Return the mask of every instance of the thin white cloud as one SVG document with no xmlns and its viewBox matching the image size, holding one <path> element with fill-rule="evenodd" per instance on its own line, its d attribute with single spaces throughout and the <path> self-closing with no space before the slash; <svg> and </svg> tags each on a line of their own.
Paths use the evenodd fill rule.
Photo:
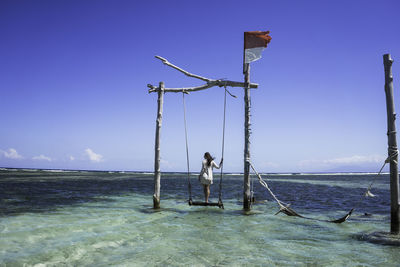
<svg viewBox="0 0 400 267">
<path fill-rule="evenodd" d="M 72 161 L 76 160 L 75 159 L 75 157 L 71 156 L 69 156 L 69 160 Z"/>
<path fill-rule="evenodd" d="M 385 157 L 380 155 L 373 155 L 367 156 L 353 155 L 355 156 L 345 157 L 332 159 L 314 160 L 316 159 L 308 160 L 304 160 L 299 162 L 298 165 L 300 167 L 332 167 L 342 165 L 353 165 L 355 164 L 360 165 L 364 164 L 383 163 L 385 159 Z"/>
<path fill-rule="evenodd" d="M 168 160 L 160 159 L 160 165 L 162 166 L 159 166 L 163 169 L 165 169 L 172 170 L 174 166 L 173 167 L 173 163 L 172 165 Z"/>
<path fill-rule="evenodd" d="M 278 168 L 279 166 L 280 165 L 274 162 L 262 162 L 261 161 L 260 168 Z"/>
<path fill-rule="evenodd" d="M 42 154 L 38 156 L 35 156 L 31 159 L 35 160 L 48 161 L 49 161 L 49 162 L 53 160 L 49 157 Z"/>
<path fill-rule="evenodd" d="M 94 151 L 89 148 L 88 148 L 84 150 L 86 151 L 85 152 L 87 156 L 88 156 L 90 161 L 95 162 L 102 162 L 103 160 L 103 156 L 94 152 Z"/>
<path fill-rule="evenodd" d="M 16 151 L 17 150 L 13 148 L 9 148 L 8 151 L 1 151 L 3 155 L 7 158 L 14 159 L 20 159 L 24 158 Z"/>
</svg>

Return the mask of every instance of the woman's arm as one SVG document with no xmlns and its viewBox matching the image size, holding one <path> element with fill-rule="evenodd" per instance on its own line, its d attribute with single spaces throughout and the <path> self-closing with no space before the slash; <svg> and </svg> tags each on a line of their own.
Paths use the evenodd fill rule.
<svg viewBox="0 0 400 267">
<path fill-rule="evenodd" d="M 212 161 L 211 165 L 213 165 L 211 166 L 217 169 L 220 169 L 222 165 L 222 161 L 219 166 L 214 162 L 216 161 Z"/>
</svg>

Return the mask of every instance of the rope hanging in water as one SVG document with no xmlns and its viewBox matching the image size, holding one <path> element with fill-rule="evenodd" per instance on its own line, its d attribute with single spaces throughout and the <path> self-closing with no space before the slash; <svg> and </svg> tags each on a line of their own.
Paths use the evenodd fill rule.
<svg viewBox="0 0 400 267">
<path fill-rule="evenodd" d="M 267 183 L 263 180 L 260 174 L 256 171 L 254 167 L 250 161 L 248 161 L 252 169 L 255 173 L 258 178 L 261 185 L 266 188 L 278 204 L 280 209 L 275 215 L 282 212 L 289 216 L 295 216 L 307 219 L 326 222 L 339 223 L 345 222 L 351 215 L 356 208 L 360 204 L 364 197 L 373 197 L 377 196 L 371 193 L 371 189 L 376 179 L 376 178 L 380 176 L 386 164 L 393 160 L 397 157 L 399 152 L 397 147 L 389 147 L 389 155 L 384 162 L 380 169 L 378 173 L 372 181 L 365 192 L 361 197 L 358 203 L 344 216 L 336 220 L 324 220 L 313 218 L 303 216 L 299 214 L 289 207 L 290 205 L 279 200 L 272 191 L 269 187 Z"/>
<path fill-rule="evenodd" d="M 261 185 L 267 189 L 271 195 L 279 205 L 279 211 L 274 215 L 276 215 L 281 212 L 282 212 L 289 216 L 295 216 L 300 217 L 306 219 L 325 222 L 336 223 L 341 223 L 346 221 L 351 215 L 354 209 L 354 208 L 349 211 L 346 215 L 336 220 L 325 220 L 307 217 L 301 215 L 296 212 L 291 208 L 290 209 L 290 204 L 285 203 L 279 200 L 269 187 L 267 183 L 263 180 L 261 176 L 255 169 L 253 165 L 250 161 L 248 161 L 250 166 L 257 176 Z"/>
</svg>

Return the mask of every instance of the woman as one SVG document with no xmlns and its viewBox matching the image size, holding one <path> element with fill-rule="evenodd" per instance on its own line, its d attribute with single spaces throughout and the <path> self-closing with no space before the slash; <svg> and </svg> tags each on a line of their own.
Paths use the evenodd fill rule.
<svg viewBox="0 0 400 267">
<path fill-rule="evenodd" d="M 213 169 L 214 167 L 218 169 L 222 166 L 223 162 L 222 158 L 219 166 L 214 162 L 214 158 L 213 158 L 208 151 L 204 155 L 204 159 L 202 162 L 202 168 L 199 177 L 199 181 L 202 183 L 204 191 L 205 198 L 205 202 L 208 203 L 208 201 L 210 193 L 210 185 L 213 184 Z"/>
</svg>

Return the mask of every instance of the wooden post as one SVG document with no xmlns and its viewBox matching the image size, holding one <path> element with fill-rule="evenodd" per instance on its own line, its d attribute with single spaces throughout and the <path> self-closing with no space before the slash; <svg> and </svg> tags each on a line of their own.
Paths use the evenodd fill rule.
<svg viewBox="0 0 400 267">
<path fill-rule="evenodd" d="M 164 83 L 160 81 L 159 86 L 157 89 L 158 94 L 158 107 L 156 123 L 155 146 L 155 151 L 154 174 L 154 187 L 153 204 L 153 208 L 155 209 L 159 209 L 160 207 L 160 180 L 161 176 L 160 167 L 160 133 L 162 122 L 163 103 L 164 89 Z"/>
<path fill-rule="evenodd" d="M 250 163 L 249 165 L 250 157 L 250 107 L 251 103 L 250 98 L 250 63 L 244 63 L 245 87 L 244 101 L 245 103 L 245 115 L 244 134 L 245 138 L 244 147 L 244 194 L 243 207 L 245 211 L 249 211 L 251 208 L 251 203 L 250 180 Z"/>
<path fill-rule="evenodd" d="M 395 122 L 396 116 L 394 104 L 393 93 L 393 85 L 392 66 L 393 60 L 389 54 L 383 55 L 385 75 L 385 89 L 387 110 L 388 138 L 388 153 L 390 161 L 390 181 L 391 203 L 391 234 L 398 234 L 400 230 L 400 224 L 399 201 L 399 186 L 398 163 L 398 155 L 396 135 L 396 129 Z"/>
</svg>

